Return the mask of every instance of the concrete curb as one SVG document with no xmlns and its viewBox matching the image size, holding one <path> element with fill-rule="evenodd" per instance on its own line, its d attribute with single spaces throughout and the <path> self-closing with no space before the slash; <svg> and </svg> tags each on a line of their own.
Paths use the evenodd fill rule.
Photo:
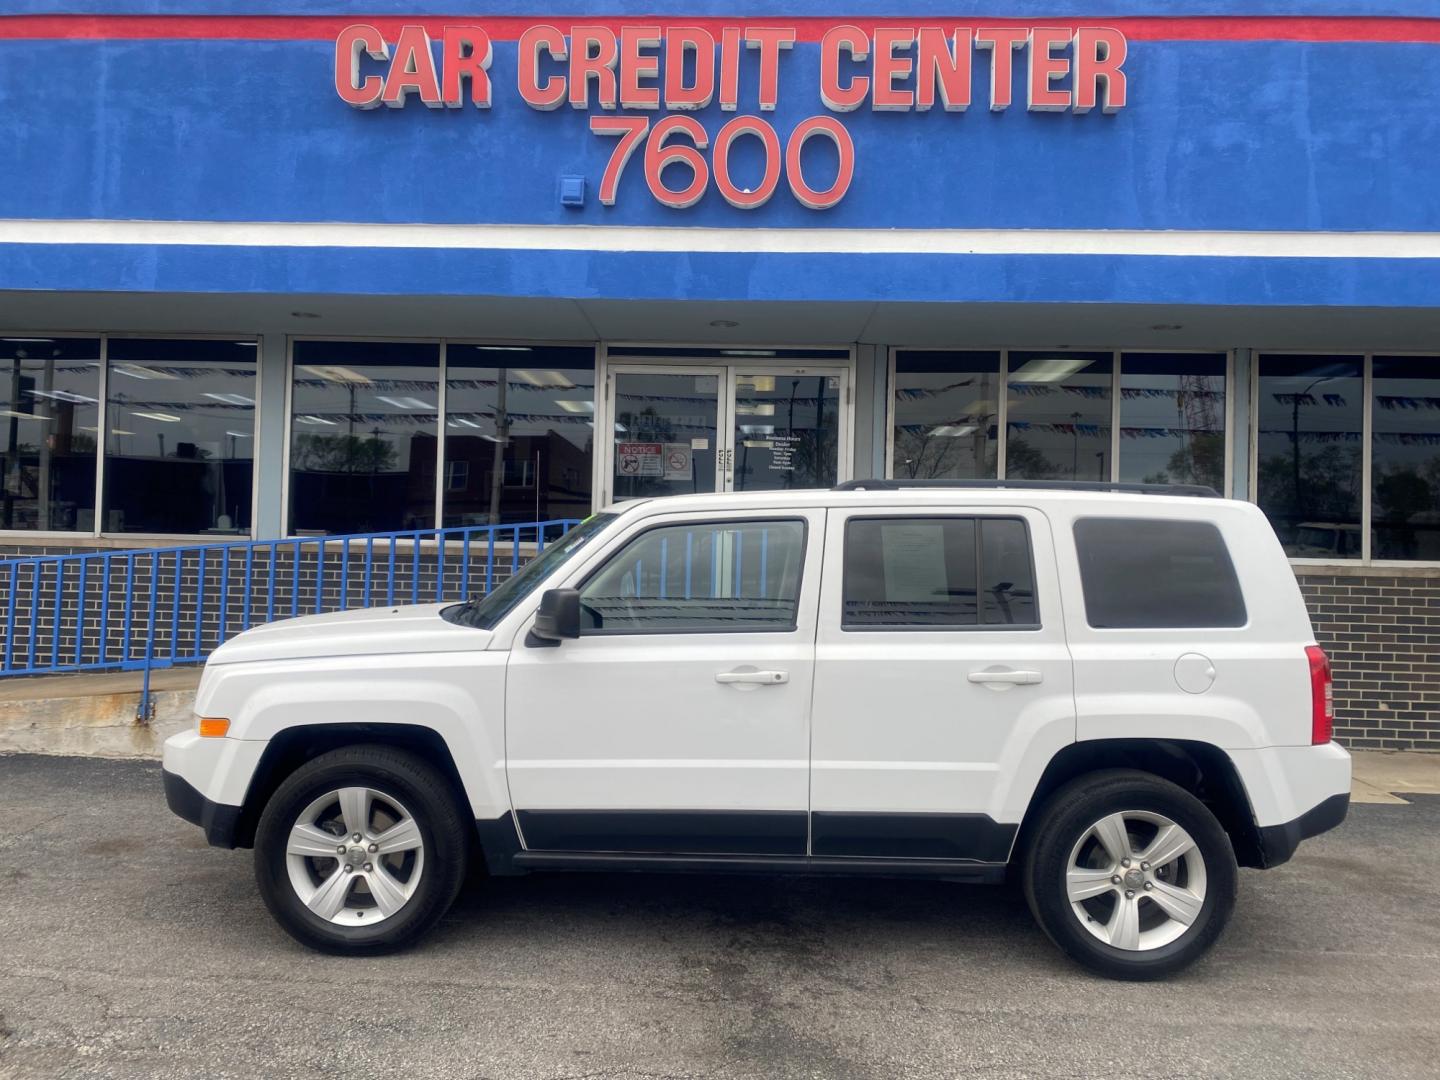
<svg viewBox="0 0 1440 1080">
<path fill-rule="evenodd" d="M 194 689 L 153 690 L 151 697 L 154 708 L 153 719 L 145 723 L 135 720 L 141 696 L 138 692 L 118 692 L 69 697 L 47 697 L 0 702 L 0 753 L 33 753 L 53 755 L 122 758 L 160 758 L 164 739 L 193 724 Z"/>
</svg>

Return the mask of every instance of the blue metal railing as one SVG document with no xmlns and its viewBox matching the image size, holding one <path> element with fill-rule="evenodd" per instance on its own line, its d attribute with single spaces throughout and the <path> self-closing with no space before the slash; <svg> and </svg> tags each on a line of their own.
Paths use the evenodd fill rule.
<svg viewBox="0 0 1440 1080">
<path fill-rule="evenodd" d="M 0 643 L 0 677 L 99 671 L 143 671 L 141 717 L 148 716 L 150 672 L 155 669 L 203 662 L 223 641 L 251 627 L 283 618 L 363 607 L 460 599 L 488 592 L 578 522 L 569 520 L 202 544 L 138 550 L 0 559 L 0 610 L 3 614 L 3 639 Z"/>
</svg>

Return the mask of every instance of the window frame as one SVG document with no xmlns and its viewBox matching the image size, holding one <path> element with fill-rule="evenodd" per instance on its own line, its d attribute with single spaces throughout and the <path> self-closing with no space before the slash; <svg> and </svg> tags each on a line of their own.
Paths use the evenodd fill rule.
<svg viewBox="0 0 1440 1080">
<path fill-rule="evenodd" d="M 1372 509 L 1373 481 L 1374 397 L 1373 361 L 1376 356 L 1433 359 L 1440 367 L 1440 350 L 1359 350 L 1319 352 L 1313 349 L 1256 349 L 1251 350 L 1249 398 L 1251 405 L 1248 429 L 1248 464 L 1250 501 L 1258 503 L 1254 496 L 1258 493 L 1258 468 L 1259 412 L 1256 406 L 1259 396 L 1261 356 L 1311 356 L 1360 357 L 1362 361 L 1362 386 L 1363 402 L 1361 434 L 1362 456 L 1361 521 L 1361 556 L 1355 559 L 1298 558 L 1286 556 L 1293 566 L 1335 568 L 1342 571 L 1360 567 L 1433 568 L 1440 564 L 1436 561 L 1374 559 L 1372 549 L 1373 516 Z"/>
<path fill-rule="evenodd" d="M 1109 465 L 1109 482 L 1119 482 L 1119 456 L 1121 452 L 1121 396 L 1124 356 L 1128 353 L 1159 353 L 1205 356 L 1223 355 L 1225 359 L 1224 456 L 1224 476 L 1222 497 L 1231 497 L 1235 484 L 1235 388 L 1237 347 L 1196 348 L 1168 348 L 1160 345 L 1120 347 L 1111 346 L 1051 348 L 1041 345 L 986 346 L 977 344 L 917 345 L 898 344 L 888 347 L 886 398 L 884 406 L 885 424 L 884 476 L 893 479 L 895 429 L 898 415 L 897 386 L 897 354 L 904 352 L 998 351 L 1000 355 L 999 398 L 996 420 L 997 428 L 996 479 L 1006 479 L 1009 427 L 1009 399 L 1008 388 L 1011 353 L 1043 351 L 1061 355 L 1066 353 L 1107 352 L 1112 354 Z"/>
<path fill-rule="evenodd" d="M 845 518 L 844 534 L 840 539 L 839 628 L 842 633 L 1031 633 L 1044 631 L 1034 550 L 1034 538 L 1028 518 L 1018 513 L 987 513 L 976 510 L 950 513 L 930 511 L 917 506 L 918 513 L 852 513 Z M 976 525 L 975 536 L 977 600 L 977 622 L 973 624 L 885 625 L 856 626 L 847 624 L 845 617 L 846 591 L 846 558 L 849 551 L 851 525 L 859 521 L 894 521 L 915 522 L 973 521 Z M 980 523 L 986 520 L 1018 521 L 1024 530 L 1031 579 L 1034 590 L 1033 602 L 1037 619 L 1032 623 L 986 623 L 979 620 L 982 610 L 979 593 L 984 561 L 984 545 Z"/>
<path fill-rule="evenodd" d="M 793 634 L 798 632 L 800 608 L 803 599 L 807 562 L 810 557 L 810 521 L 806 516 L 773 516 L 714 518 L 699 518 L 692 520 L 673 520 L 650 523 L 620 541 L 618 547 L 572 586 L 579 593 L 629 548 L 649 534 L 663 529 L 686 528 L 700 530 L 707 528 L 755 524 L 799 524 L 800 570 L 796 580 L 795 609 L 791 622 L 786 626 L 750 626 L 727 628 L 681 629 L 656 630 L 631 628 L 623 629 L 581 629 L 580 639 L 616 637 L 655 637 L 751 634 Z"/>
<path fill-rule="evenodd" d="M 437 366 L 437 408 L 438 428 L 436 436 L 434 528 L 444 528 L 445 474 L 448 404 L 447 396 L 449 376 L 448 347 L 452 345 L 505 348 L 569 348 L 591 352 L 591 372 L 595 374 L 597 398 L 602 394 L 599 370 L 601 342 L 557 339 L 528 339 L 506 338 L 317 334 L 287 335 L 285 346 L 283 412 L 284 435 L 281 456 L 280 500 L 282 528 L 285 535 L 294 535 L 290 495 L 292 469 L 293 403 L 296 342 L 311 341 L 343 343 L 365 343 L 369 342 L 436 345 L 440 351 Z M 599 509 L 593 488 L 591 494 L 591 513 Z"/>
<path fill-rule="evenodd" d="M 19 328 L 0 330 L 0 338 L 26 337 L 99 341 L 99 365 L 98 394 L 103 409 L 109 400 L 110 378 L 109 348 L 111 340 L 149 340 L 254 342 L 256 371 L 254 420 L 256 451 L 252 456 L 250 530 L 223 537 L 201 533 L 112 532 L 103 528 L 107 508 L 105 504 L 105 432 L 97 431 L 95 473 L 95 527 L 91 530 L 0 530 L 0 538 L 10 541 L 31 539 L 69 541 L 86 540 L 107 541 L 106 547 L 119 546 L 148 547 L 159 541 L 222 543 L 256 540 L 261 501 L 261 456 L 258 450 L 265 396 L 264 334 L 252 331 L 189 333 L 47 331 Z"/>
</svg>

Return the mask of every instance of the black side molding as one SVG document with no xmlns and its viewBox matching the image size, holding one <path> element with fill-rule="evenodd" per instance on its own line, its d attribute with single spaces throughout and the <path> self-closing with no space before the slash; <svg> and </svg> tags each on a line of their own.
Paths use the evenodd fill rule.
<svg viewBox="0 0 1440 1080">
<path fill-rule="evenodd" d="M 662 854 L 805 856 L 807 819 L 806 811 L 652 810 L 577 810 L 521 809 L 516 816 L 529 851 L 600 852 L 636 852 Z"/>
<path fill-rule="evenodd" d="M 162 770 L 164 790 L 169 809 L 184 820 L 201 827 L 210 845 L 223 848 L 237 847 L 236 839 L 242 807 L 218 803 L 210 801 L 178 774 Z"/>
<path fill-rule="evenodd" d="M 1347 816 L 1349 805 L 1349 793 L 1342 793 L 1330 797 L 1297 818 L 1284 824 L 1259 828 L 1259 839 L 1264 868 L 1273 868 L 1288 861 L 1302 841 L 1338 827 Z"/>
<path fill-rule="evenodd" d="M 812 815 L 811 851 L 817 857 L 872 857 L 902 859 L 959 860 L 986 863 L 1007 862 L 1018 825 L 997 823 L 986 814 L 815 811 Z"/>
</svg>

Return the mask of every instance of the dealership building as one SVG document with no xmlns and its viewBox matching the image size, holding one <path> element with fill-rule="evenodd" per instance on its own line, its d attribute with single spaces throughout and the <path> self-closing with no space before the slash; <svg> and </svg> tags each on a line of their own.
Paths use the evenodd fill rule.
<svg viewBox="0 0 1440 1080">
<path fill-rule="evenodd" d="M 1199 484 L 1260 504 L 1282 539 L 1337 672 L 1337 733 L 1353 747 L 1440 749 L 1440 81 L 1440 23 L 1431 0 L 1373 0 L 1362 17 L 1344 0 L 913 0 L 887 8 L 853 0 L 700 0 L 667 10 L 633 0 L 577 0 L 557 8 L 466 0 L 8 0 L 0 36 L 0 557 L 570 519 L 636 495 L 826 487 L 856 478 L 1101 480 Z"/>
</svg>

